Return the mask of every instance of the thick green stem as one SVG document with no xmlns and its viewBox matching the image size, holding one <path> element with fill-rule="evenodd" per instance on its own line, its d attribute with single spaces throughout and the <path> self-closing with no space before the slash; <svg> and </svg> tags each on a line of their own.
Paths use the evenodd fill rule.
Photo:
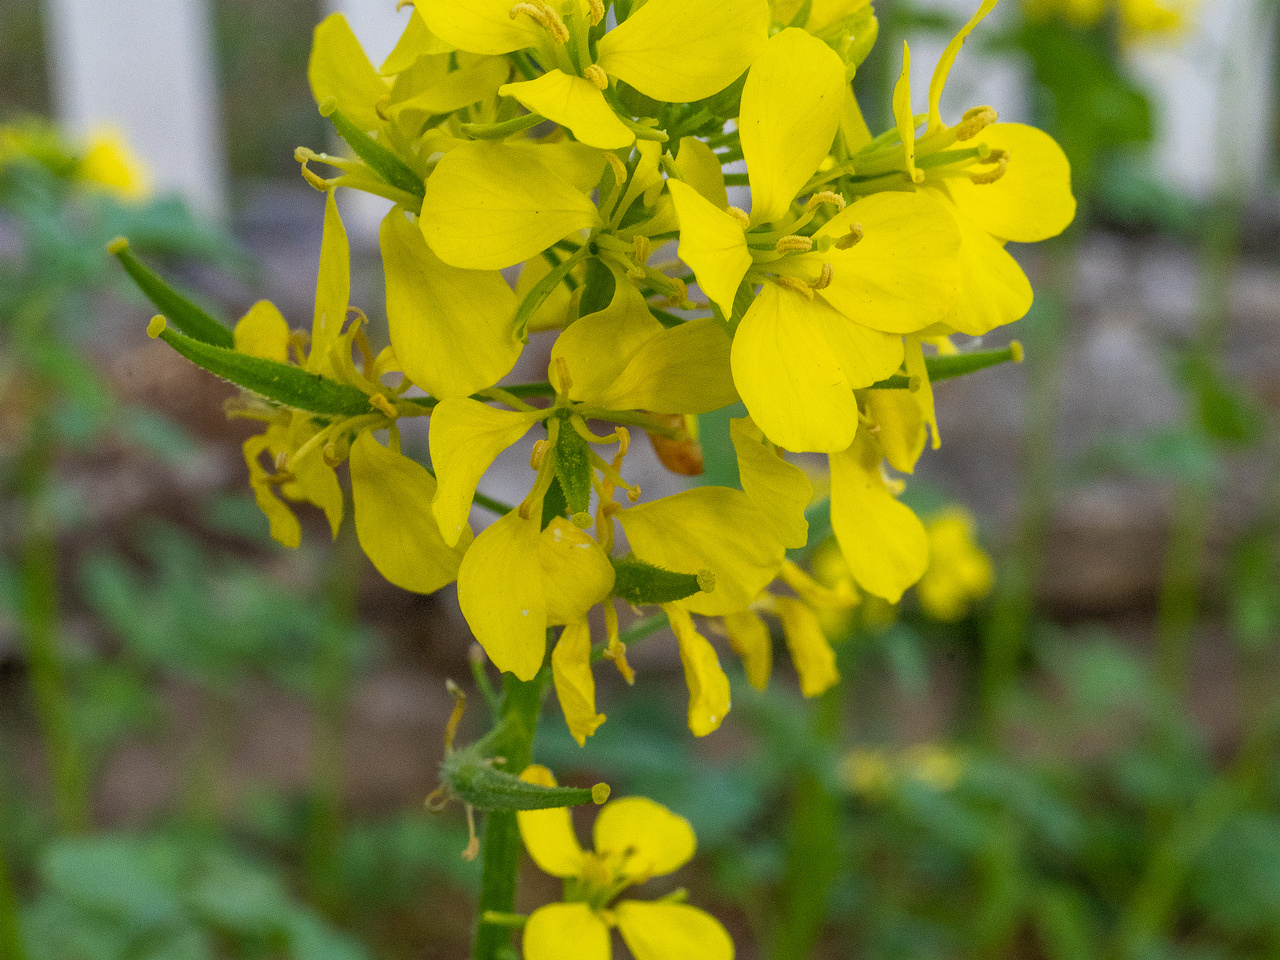
<svg viewBox="0 0 1280 960">
<path fill-rule="evenodd" d="M 811 954 L 825 923 L 830 891 L 838 872 L 839 858 L 836 853 L 840 815 L 839 800 L 826 781 L 813 770 L 804 770 L 796 775 L 788 840 L 786 867 L 769 953 L 770 960 L 803 960 Z M 814 705 L 812 729 L 815 746 L 833 748 L 838 744 L 844 713 L 847 679 L 843 679 L 819 698 Z"/>
<path fill-rule="evenodd" d="M 516 885 L 522 845 L 515 811 L 492 811 L 486 815 L 481 851 L 483 865 L 481 894 L 478 908 L 473 960 L 500 960 L 511 948 L 512 930 L 509 926 L 484 922 L 486 913 L 509 914 L 514 913 Z M 518 775 L 531 761 L 533 739 L 550 677 L 549 668 L 544 668 L 533 680 L 523 683 L 510 674 L 504 674 L 503 698 L 498 725 L 485 740 L 493 755 L 505 758 L 504 770 Z"/>
</svg>

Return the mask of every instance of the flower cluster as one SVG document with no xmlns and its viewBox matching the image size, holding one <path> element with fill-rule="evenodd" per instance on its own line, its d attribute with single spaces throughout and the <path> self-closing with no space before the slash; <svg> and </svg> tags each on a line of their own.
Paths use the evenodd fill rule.
<svg viewBox="0 0 1280 960">
<path fill-rule="evenodd" d="M 430 593 L 455 580 L 462 612 L 493 664 L 527 681 L 544 667 L 550 627 L 563 627 L 549 660 L 568 727 L 581 744 L 600 725 L 591 663 L 605 656 L 630 680 L 618 604 L 662 606 L 674 630 L 690 693 L 688 725 L 699 736 L 717 728 L 730 708 L 729 681 L 695 617 L 718 618 L 754 685 L 768 682 L 772 645 L 762 613 L 779 619 L 805 694 L 819 694 L 839 679 L 820 616 L 870 595 L 895 603 L 929 568 L 929 537 L 886 469 L 910 474 L 930 435 L 939 444 L 932 380 L 1019 356 L 1018 349 L 961 353 L 952 336 L 980 336 L 1028 311 L 1032 289 L 1005 242 L 1034 242 L 1060 233 L 1075 213 L 1066 158 L 1049 136 L 976 105 L 951 125 L 941 115 L 942 86 L 965 38 L 995 4 L 987 0 L 943 52 L 929 87 L 926 112 L 914 113 L 907 48 L 893 99 L 894 127 L 873 137 L 850 84 L 876 37 L 877 21 L 867 0 L 530 0 L 419 0 L 398 45 L 380 68 L 370 63 L 340 14 L 317 27 L 309 74 L 315 97 L 355 156 L 297 151 L 307 181 L 327 194 L 315 311 L 309 333 L 293 329 L 270 302 L 253 306 L 228 342 L 196 316 L 179 332 L 157 319 L 151 333 L 251 391 L 233 411 L 266 427 L 244 445 L 252 487 L 278 541 L 297 546 L 302 533 L 290 502 L 320 506 L 336 535 L 345 507 L 337 467 L 348 462 L 358 540 L 378 570 L 401 588 Z M 731 421 L 740 487 L 701 486 L 651 501 L 626 476 L 632 433 L 647 432 L 661 460 L 677 472 L 698 473 L 697 416 L 743 401 L 748 415 Z M 374 351 L 362 312 L 350 305 L 349 246 L 333 193 L 338 187 L 368 191 L 396 202 L 380 228 L 390 346 Z M 826 589 L 785 558 L 807 542 L 811 476 L 783 453 L 826 455 L 831 520 L 852 584 Z M 535 431 L 526 496 L 508 508 L 477 492 L 496 457 Z M 535 336 L 550 350 L 546 382 L 499 387 Z M 400 422 L 429 417 L 430 469 L 400 452 Z M 500 516 L 476 535 L 469 522 L 476 505 Z M 588 613 L 599 606 L 606 635 L 594 647 Z"/>
</svg>

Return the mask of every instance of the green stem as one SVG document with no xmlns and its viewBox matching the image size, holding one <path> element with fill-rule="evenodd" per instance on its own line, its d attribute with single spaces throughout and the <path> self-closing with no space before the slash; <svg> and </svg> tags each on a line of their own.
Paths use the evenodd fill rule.
<svg viewBox="0 0 1280 960">
<path fill-rule="evenodd" d="M 8 867 L 7 849 L 2 837 L 0 840 L 0 957 L 4 960 L 25 960 L 26 953 L 23 941 L 20 913 L 16 895 Z M 0 817 L 4 810 L 0 809 Z"/>
<path fill-rule="evenodd" d="M 484 920 L 486 913 L 511 914 L 515 912 L 515 892 L 522 845 L 515 811 L 491 811 L 486 816 L 481 851 L 483 865 L 482 882 L 472 960 L 499 960 L 511 947 L 512 929 L 508 926 L 490 923 Z M 503 699 L 498 726 L 486 739 L 486 746 L 492 749 L 493 755 L 505 758 L 505 770 L 517 775 L 531 762 L 533 739 L 550 676 L 550 670 L 545 667 L 532 681 L 521 682 L 511 674 L 504 674 Z"/>
</svg>

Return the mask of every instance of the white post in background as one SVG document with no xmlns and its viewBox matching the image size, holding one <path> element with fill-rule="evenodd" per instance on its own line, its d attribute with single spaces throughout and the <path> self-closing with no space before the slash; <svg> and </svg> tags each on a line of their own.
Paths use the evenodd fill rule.
<svg viewBox="0 0 1280 960">
<path fill-rule="evenodd" d="M 379 68 L 390 53 L 403 32 L 408 17 L 414 14 L 411 6 L 397 12 L 395 0 L 323 0 L 328 13 L 340 13 L 344 15 L 375 68 Z M 338 192 L 338 202 L 347 228 L 353 242 L 372 246 L 376 244 L 379 226 L 392 205 L 390 201 L 361 191 L 344 190 Z"/>
<path fill-rule="evenodd" d="M 199 213 L 222 220 L 226 217 L 226 168 L 219 121 L 218 97 L 206 0 L 45 0 L 54 99 L 59 118 L 73 134 L 84 135 L 105 127 L 117 130 L 149 168 L 157 190 L 177 192 Z"/>
</svg>

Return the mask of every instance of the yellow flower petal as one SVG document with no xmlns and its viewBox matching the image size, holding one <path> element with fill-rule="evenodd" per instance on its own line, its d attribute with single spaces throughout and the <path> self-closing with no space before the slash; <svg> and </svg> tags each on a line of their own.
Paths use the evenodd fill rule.
<svg viewBox="0 0 1280 960">
<path fill-rule="evenodd" d="M 622 375 L 631 359 L 647 342 L 660 335 L 665 328 L 650 312 L 643 296 L 625 276 L 615 273 L 615 292 L 608 308 L 578 319 L 560 334 L 553 346 L 548 373 L 550 381 L 563 393 L 559 377 L 559 361 L 563 360 L 569 371 L 571 383 L 570 398 L 577 402 L 593 402 L 608 392 Z"/>
<path fill-rule="evenodd" d="M 533 80 L 507 84 L 498 91 L 500 95 L 514 98 L 531 112 L 539 114 L 571 130 L 578 140 L 600 149 L 611 150 L 630 146 L 635 140 L 635 134 L 621 122 L 605 100 L 602 91 L 590 80 L 580 77 L 572 77 L 556 68 Z"/>
<path fill-rule="evenodd" d="M 603 151 L 580 142 L 565 139 L 555 143 L 547 143 L 542 141 L 516 140 L 506 142 L 504 146 L 516 157 L 525 157 L 554 171 L 556 175 L 583 193 L 590 193 L 599 184 L 606 162 Z M 643 156 L 643 143 L 640 150 Z"/>
<path fill-rule="evenodd" d="M 490 102 L 496 97 L 499 89 L 510 77 L 511 65 L 505 58 L 459 53 L 423 58 L 396 79 L 389 103 L 383 111 L 397 122 L 419 129 L 433 116 L 452 112 L 479 102 Z"/>
<path fill-rule="evenodd" d="M 903 41 L 903 62 L 899 78 L 895 85 L 892 100 L 892 107 L 898 133 L 903 146 L 905 169 L 913 181 L 918 179 L 918 172 L 915 163 L 915 119 L 912 111 L 910 81 L 910 47 Z"/>
<path fill-rule="evenodd" d="M 750 66 L 766 43 L 770 17 L 767 0 L 705 0 L 695 5 L 682 0 L 649 0 L 617 27 L 605 34 L 598 44 L 597 63 L 608 75 L 619 78 L 655 100 L 676 103 L 690 102 L 711 96 L 728 86 Z"/>
<path fill-rule="evenodd" d="M 528 414 L 495 409 L 472 399 L 459 398 L 442 400 L 433 410 L 429 434 L 429 447 L 438 485 L 432 509 L 446 543 L 455 545 L 466 524 L 477 484 L 499 453 L 523 437 L 534 421 Z"/>
<path fill-rule="evenodd" d="M 535 46 L 548 37 L 544 29 L 526 15 L 511 16 L 512 3 L 507 0 L 427 0 L 416 4 L 417 11 L 433 34 L 460 50 L 484 54 L 497 55 Z"/>
<path fill-rule="evenodd" d="M 339 348 L 341 333 L 348 310 L 350 290 L 350 256 L 347 235 L 337 207 L 334 189 L 327 192 L 310 349 L 305 367 L 311 372 L 339 379 L 335 353 Z"/>
<path fill-rule="evenodd" d="M 819 295 L 848 318 L 873 329 L 893 333 L 910 333 L 942 320 L 955 302 L 959 280 L 958 250 L 962 239 L 946 206 L 929 193 L 887 192 L 864 197 L 846 208 L 818 232 L 817 236 L 845 237 L 855 225 L 862 228 L 863 238 L 847 250 L 833 248 L 822 254 L 811 253 L 797 259 L 806 265 L 806 279 L 817 278 L 823 262 L 832 264 L 832 280 Z"/>
<path fill-rule="evenodd" d="M 932 434 L 933 448 L 938 449 L 941 444 L 937 421 L 933 392 L 919 337 L 907 337 L 905 343 L 905 366 L 908 376 L 915 378 L 919 386 L 912 394 L 919 407 L 922 420 L 929 428 Z"/>
<path fill-rule="evenodd" d="M 892 603 L 898 602 L 903 592 L 923 575 L 928 565 L 928 542 L 923 525 L 911 510 L 896 499 L 886 486 L 879 470 L 879 450 L 863 433 L 848 451 L 830 455 L 832 526 L 852 575 L 863 589 Z"/>
<path fill-rule="evenodd" d="M 450 45 L 442 41 L 431 33 L 420 12 L 415 11 L 416 15 L 411 16 L 405 25 L 405 29 L 392 51 L 379 69 L 380 76 L 391 77 L 409 69 L 422 57 L 451 53 Z"/>
<path fill-rule="evenodd" d="M 655 413 L 697 414 L 710 412 L 736 402 L 738 398 L 729 363 L 732 342 L 721 324 L 708 317 L 695 319 L 671 328 L 664 328 L 641 346 L 629 359 L 626 367 L 616 381 L 599 395 L 589 398 L 590 402 L 606 408 L 624 410 L 640 409 Z"/>
<path fill-rule="evenodd" d="M 279 363 L 286 363 L 288 359 L 289 326 L 277 307 L 268 300 L 260 300 L 251 307 L 236 325 L 234 332 L 234 346 L 238 352 L 273 360 Z"/>
<path fill-rule="evenodd" d="M 456 548 L 450 548 L 443 541 L 430 508 L 437 484 L 429 472 L 416 462 L 381 445 L 369 431 L 361 433 L 350 447 L 350 466 L 355 525 L 361 546 L 375 567 L 387 580 L 403 589 L 421 593 L 432 593 L 456 579 L 462 556 L 472 540 L 469 528 L 464 531 Z"/>
<path fill-rule="evenodd" d="M 556 693 L 569 730 L 579 746 L 585 746 L 585 742 L 607 718 L 596 712 L 594 679 L 590 663 L 591 645 L 590 627 L 585 619 L 565 626 L 552 654 L 552 667 Z"/>
<path fill-rule="evenodd" d="M 672 873 L 691 860 L 696 850 L 696 836 L 688 821 L 657 802 L 644 797 L 631 796 L 609 802 L 601 809 L 593 828 L 594 849 L 599 856 L 618 857 L 622 862 L 622 872 L 629 877 L 655 877 Z"/>
<path fill-rule="evenodd" d="M 499 269 L 526 260 L 577 230 L 599 225 L 599 212 L 587 196 L 538 160 L 536 151 L 515 149 L 505 144 L 476 141 L 461 145 L 445 155 L 427 181 L 420 222 L 426 241 L 441 260 L 455 267 L 486 270 Z"/>
<path fill-rule="evenodd" d="M 636 960 L 732 960 L 734 953 L 733 943 L 724 927 L 711 915 L 695 907 L 685 904 L 623 900 L 614 907 L 619 929 L 626 944 Z"/>
<path fill-rule="evenodd" d="M 831 149 L 845 105 L 845 66 L 829 46 L 802 30 L 788 27 L 770 39 L 762 54 L 753 63 L 743 90 L 739 126 L 742 147 L 750 178 L 752 202 L 751 224 L 779 221 Z"/>
<path fill-rule="evenodd" d="M 940 101 L 947 77 L 964 42 L 972 31 L 996 6 L 997 0 L 984 0 L 979 8 L 966 24 L 961 28 L 948 44 L 938 61 L 931 79 L 929 91 L 929 113 L 928 130 L 931 132 L 943 126 L 939 110 Z"/>
<path fill-rule="evenodd" d="M 280 450 L 290 453 L 288 470 L 294 479 L 282 485 L 281 492 L 292 499 L 310 502 L 323 510 L 330 525 L 332 536 L 336 538 L 344 512 L 344 497 L 334 469 L 325 462 L 320 449 L 313 447 L 308 455 L 300 459 L 292 455 L 316 434 L 317 426 L 309 415 L 300 411 L 294 411 L 287 431 L 286 440 Z"/>
<path fill-rule="evenodd" d="M 611 960 L 610 932 L 603 919 L 586 904 L 581 902 L 547 904 L 534 911 L 524 929 L 522 937 L 522 949 L 525 960 Z"/>
<path fill-rule="evenodd" d="M 402 209 L 394 208 L 383 221 L 379 236 L 386 283 L 386 309 L 392 343 L 403 372 L 416 384 L 437 398 L 464 397 L 493 385 L 512 369 L 523 348 L 514 332 L 513 321 L 518 304 L 516 298 L 500 273 L 462 270 L 442 263 L 424 242 L 420 229 L 407 220 Z"/>
<path fill-rule="evenodd" d="M 727 191 L 721 162 L 709 145 L 703 141 L 691 136 L 680 140 L 677 162 L 684 182 L 693 187 L 703 197 L 719 209 L 724 210 L 728 205 Z"/>
<path fill-rule="evenodd" d="M 677 639 L 687 687 L 689 691 L 688 725 L 694 736 L 705 736 L 719 728 L 730 709 L 731 703 L 729 683 L 712 645 L 697 631 L 687 610 L 675 604 L 668 604 L 663 607 L 668 614 L 672 629 Z"/>
<path fill-rule="evenodd" d="M 732 313 L 734 298 L 752 260 L 741 223 L 706 199 L 692 185 L 672 179 L 668 186 L 680 224 L 679 256 L 696 274 L 698 284 L 709 299 L 717 304 L 726 317 Z"/>
<path fill-rule="evenodd" d="M 619 512 L 618 518 L 637 557 L 649 563 L 676 572 L 696 574 L 709 569 L 715 576 L 715 589 L 709 593 L 698 593 L 679 602 L 680 606 L 704 615 L 722 615 L 746 608 L 776 575 L 786 550 L 769 532 L 762 513 L 744 492 L 728 488 L 707 486 L 692 489 Z"/>
<path fill-rule="evenodd" d="M 743 661 L 743 668 L 748 680 L 755 689 L 763 691 L 767 689 L 772 666 L 772 639 L 768 628 L 758 615 L 749 609 L 724 616 L 724 625 L 731 646 Z"/>
<path fill-rule="evenodd" d="M 948 191 L 960 211 L 977 225 L 1000 240 L 1020 242 L 1036 242 L 1059 234 L 1074 218 L 1076 203 L 1071 191 L 1070 167 L 1066 155 L 1052 137 L 1040 130 L 1023 124 L 999 123 L 986 127 L 976 139 L 992 148 L 1006 151 L 1009 156 L 1007 171 L 992 184 L 976 184 L 966 177 L 948 178 Z"/>
<path fill-rule="evenodd" d="M 133 151 L 120 132 L 109 127 L 94 132 L 86 144 L 84 153 L 76 169 L 76 175 L 82 180 L 100 186 L 124 201 L 138 201 L 147 199 L 153 192 L 152 177 L 147 167 Z"/>
<path fill-rule="evenodd" d="M 548 626 L 575 623 L 585 617 L 589 609 L 607 596 L 614 586 L 615 572 L 605 551 L 587 532 L 576 527 L 564 517 L 555 517 L 541 534 L 540 563 Z M 572 429 L 566 424 L 563 429 Z"/>
<path fill-rule="evenodd" d="M 801 692 L 806 698 L 819 695 L 840 681 L 834 652 L 822 629 L 818 617 L 806 604 L 792 597 L 778 596 L 774 600 L 776 612 L 782 622 L 784 635 L 793 662 L 799 676 Z"/>
<path fill-rule="evenodd" d="M 920 406 L 910 390 L 869 390 L 865 396 L 868 416 L 880 427 L 877 438 L 888 462 L 895 470 L 910 474 L 923 450 L 926 440 L 926 431 Z"/>
<path fill-rule="evenodd" d="M 582 870 L 583 852 L 574 831 L 569 808 L 560 807 L 541 810 L 517 811 L 517 821 L 524 845 L 534 863 L 545 873 L 559 877 L 577 877 Z M 521 780 L 544 787 L 554 787 L 558 784 L 551 771 L 543 765 L 532 764 L 520 774 Z"/>
<path fill-rule="evenodd" d="M 374 131 L 382 127 L 383 123 L 376 110 L 376 104 L 390 93 L 390 87 L 370 62 L 345 17 L 339 13 L 333 13 L 315 27 L 308 71 L 308 77 L 315 101 L 319 103 L 331 97 L 337 100 L 337 109 L 363 131 Z"/>
<path fill-rule="evenodd" d="M 793 451 L 832 451 L 847 448 L 857 431 L 858 414 L 853 387 L 833 349 L 828 332 L 851 322 L 818 299 L 809 301 L 796 292 L 766 283 L 739 325 L 733 341 L 731 359 L 734 382 L 752 418 L 771 440 Z"/>
<path fill-rule="evenodd" d="M 528 575 L 539 561 L 539 517 L 536 512 L 528 519 L 522 518 L 517 510 L 513 510 L 482 531 L 464 555 L 458 577 L 458 597 L 461 610 L 476 639 L 499 670 L 513 672 L 519 680 L 528 682 L 537 674 L 544 660 L 546 643 L 546 610 L 540 577 Z"/>
<path fill-rule="evenodd" d="M 873 138 L 851 87 L 846 90 L 844 106 L 840 122 L 840 129 L 846 151 L 851 155 L 855 154 L 870 142 Z"/>
<path fill-rule="evenodd" d="M 813 496 L 813 488 L 803 470 L 783 459 L 775 449 L 765 444 L 763 432 L 747 417 L 730 421 L 730 435 L 736 452 L 742 488 L 760 510 L 773 536 L 787 548 L 804 547 L 808 537 L 808 524 L 803 513 Z"/>
<path fill-rule="evenodd" d="M 261 454 L 269 451 L 268 432 L 245 440 L 243 447 L 243 454 L 249 473 L 249 481 L 259 508 L 268 520 L 271 537 L 286 547 L 298 549 L 301 539 L 301 527 L 291 508 L 276 495 L 276 486 L 269 482 L 271 476 L 261 463 Z"/>
</svg>

